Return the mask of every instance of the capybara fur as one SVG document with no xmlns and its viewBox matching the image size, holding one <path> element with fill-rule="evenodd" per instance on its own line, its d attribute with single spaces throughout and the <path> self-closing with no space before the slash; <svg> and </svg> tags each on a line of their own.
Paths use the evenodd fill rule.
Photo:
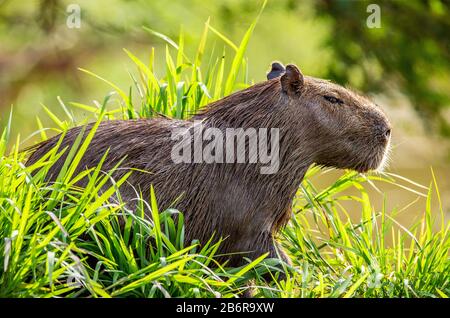
<svg viewBox="0 0 450 318">
<path fill-rule="evenodd" d="M 325 80 L 304 76 L 295 65 L 283 66 L 275 62 L 273 69 L 268 75 L 269 80 L 257 84 L 209 104 L 189 120 L 181 120 L 158 117 L 150 119 L 103 121 L 99 126 L 92 141 L 78 166 L 78 171 L 97 166 L 105 152 L 109 151 L 102 167 L 105 171 L 112 169 L 123 158 L 120 168 L 114 174 L 116 180 L 132 168 L 133 172 L 120 189 L 122 199 L 132 207 L 140 191 L 147 199 L 153 184 L 160 209 L 175 208 L 185 214 L 185 242 L 196 239 L 205 244 L 212 236 L 225 239 L 220 246 L 219 254 L 228 254 L 226 258 L 232 266 L 242 265 L 244 256 L 253 259 L 269 251 L 269 257 L 279 257 L 289 261 L 276 244 L 274 236 L 290 219 L 292 202 L 306 171 L 312 164 L 364 172 L 375 169 L 383 164 L 390 138 L 390 124 L 381 109 L 368 99 L 348 89 Z M 174 163 L 170 154 L 177 141 L 170 137 L 174 128 L 185 128 L 191 130 L 199 120 L 205 128 L 275 128 L 279 129 L 279 166 L 276 173 L 262 175 L 259 163 Z M 26 164 L 31 165 L 57 144 L 59 135 L 37 145 Z M 72 145 L 81 131 L 79 127 L 68 130 L 62 142 L 61 149 Z M 68 150 L 50 169 L 47 180 L 52 181 L 60 170 L 68 152 Z M 86 136 L 93 124 L 91 124 L 86 127 Z"/>
</svg>

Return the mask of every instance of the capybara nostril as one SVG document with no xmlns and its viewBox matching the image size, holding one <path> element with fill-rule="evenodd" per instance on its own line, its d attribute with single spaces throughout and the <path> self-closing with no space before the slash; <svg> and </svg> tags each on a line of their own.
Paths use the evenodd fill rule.
<svg viewBox="0 0 450 318">
<path fill-rule="evenodd" d="M 387 128 L 385 132 L 385 137 L 388 138 L 389 138 L 391 133 L 391 129 L 389 128 Z"/>
<path fill-rule="evenodd" d="M 375 131 L 377 139 L 384 141 L 386 141 L 389 139 L 391 132 L 391 128 L 388 126 L 384 124 L 377 124 L 375 127 Z"/>
</svg>

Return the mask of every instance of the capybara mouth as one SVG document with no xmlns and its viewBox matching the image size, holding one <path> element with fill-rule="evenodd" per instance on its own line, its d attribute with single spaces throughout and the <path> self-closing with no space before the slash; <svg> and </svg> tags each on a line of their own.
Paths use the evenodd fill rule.
<svg viewBox="0 0 450 318">
<path fill-rule="evenodd" d="M 352 168 L 360 173 L 366 173 L 372 171 L 378 171 L 380 172 L 384 170 L 387 164 L 389 158 L 390 140 L 388 140 L 380 144 L 376 145 L 374 148 L 373 153 L 359 164 Z"/>
</svg>

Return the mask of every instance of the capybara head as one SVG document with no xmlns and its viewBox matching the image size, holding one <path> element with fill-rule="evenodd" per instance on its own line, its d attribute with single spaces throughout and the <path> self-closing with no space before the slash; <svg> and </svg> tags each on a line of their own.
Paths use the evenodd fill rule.
<svg viewBox="0 0 450 318">
<path fill-rule="evenodd" d="M 391 126 L 383 111 L 369 99 L 341 86 L 325 80 L 304 76 L 295 65 L 287 65 L 285 69 L 280 71 L 281 64 L 277 62 L 272 64 L 272 70 L 267 74 L 268 79 L 275 81 L 280 80 L 282 93 L 289 98 L 286 111 L 289 115 L 293 124 L 299 129 L 299 134 L 309 135 L 310 145 L 315 148 L 313 152 L 313 161 L 318 165 L 355 170 L 361 172 L 378 169 L 384 163 L 390 140 Z"/>
</svg>

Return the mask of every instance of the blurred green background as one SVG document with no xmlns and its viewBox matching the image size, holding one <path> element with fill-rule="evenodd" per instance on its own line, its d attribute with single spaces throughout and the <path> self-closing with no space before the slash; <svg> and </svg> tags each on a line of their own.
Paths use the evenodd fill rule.
<svg viewBox="0 0 450 318">
<path fill-rule="evenodd" d="M 256 82 L 264 80 L 266 71 L 273 60 L 297 64 L 305 74 L 330 79 L 357 89 L 370 96 L 385 110 L 393 123 L 393 147 L 388 171 L 404 176 L 425 185 L 431 182 L 431 165 L 437 175 L 447 219 L 450 213 L 450 44 L 450 3 L 444 0 L 398 1 L 270 0 L 262 14 L 248 47 L 249 78 Z M 134 66 L 121 48 L 126 48 L 146 62 L 153 46 L 159 61 L 164 58 L 165 42 L 141 28 L 145 26 L 176 39 L 182 29 L 184 33 L 186 51 L 195 52 L 206 20 L 210 18 L 210 24 L 238 43 L 261 7 L 263 1 L 249 0 L 224 0 L 220 1 L 180 0 L 163 1 L 125 0 L 74 1 L 50 0 L 9 1 L 0 0 L 0 125 L 4 125 L 13 108 L 13 136 L 20 133 L 22 141 L 37 130 L 36 115 L 41 118 L 45 127 L 51 127 L 52 123 L 41 107 L 42 103 L 61 116 L 65 116 L 56 97 L 64 101 L 91 104 L 94 99 L 100 101 L 112 90 L 106 84 L 79 71 L 78 66 L 87 69 L 115 83 L 126 91 L 133 84 L 129 72 L 134 72 Z M 414 203 L 402 212 L 407 223 L 423 212 L 423 198 L 397 187 L 384 186 L 381 194 L 374 190 L 373 204 L 380 208 L 386 196 L 389 209 L 401 208 Z M 81 7 L 81 28 L 68 28 L 66 21 L 69 15 L 66 8 L 73 2 Z M 371 13 L 366 9 L 370 3 L 376 3 L 381 10 L 380 28 L 369 28 L 366 22 Z M 214 49 L 216 53 L 223 49 L 225 43 L 217 37 L 215 42 L 209 43 L 207 53 Z M 330 183 L 339 172 L 332 172 L 321 177 L 317 182 L 324 186 Z M 37 136 L 24 141 L 23 147 L 37 141 Z M 79 118 L 83 118 L 83 112 L 74 110 Z"/>
</svg>

